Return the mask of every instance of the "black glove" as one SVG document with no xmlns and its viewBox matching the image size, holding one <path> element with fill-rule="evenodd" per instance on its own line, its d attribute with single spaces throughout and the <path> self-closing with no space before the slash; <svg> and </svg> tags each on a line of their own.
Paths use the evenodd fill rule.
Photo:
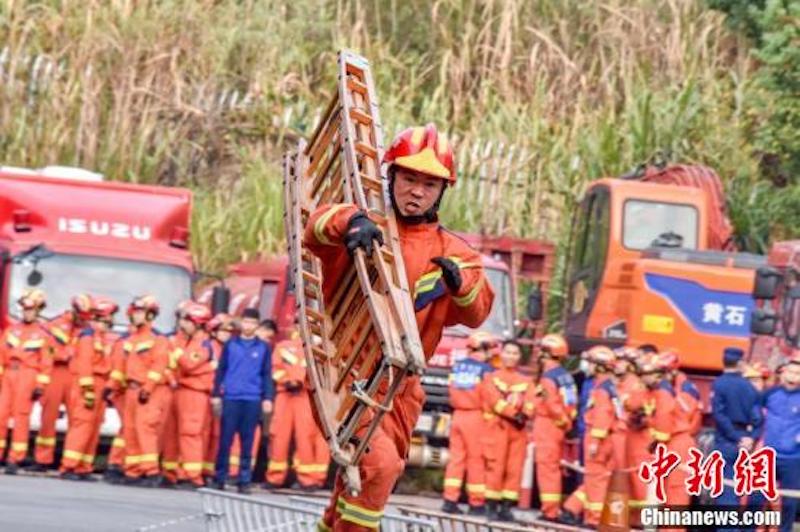
<svg viewBox="0 0 800 532">
<path fill-rule="evenodd" d="M 104 388 L 102 394 L 102 400 L 109 406 L 113 406 L 112 399 L 111 399 L 114 392 L 111 388 Z"/>
<path fill-rule="evenodd" d="M 456 263 L 449 259 L 444 257 L 436 257 L 431 260 L 431 262 L 439 266 L 442 270 L 444 281 L 446 285 L 452 294 L 457 293 L 460 289 L 463 282 L 459 268 Z"/>
<path fill-rule="evenodd" d="M 515 428 L 521 430 L 525 428 L 527 424 L 528 418 L 523 413 L 519 412 L 512 417 L 511 421 Z"/>
<path fill-rule="evenodd" d="M 654 440 L 652 441 L 651 441 L 648 447 L 648 451 L 650 454 L 654 454 L 657 446 L 659 442 L 658 442 Z"/>
<path fill-rule="evenodd" d="M 35 387 L 31 395 L 31 401 L 37 401 L 44 394 L 44 390 L 39 387 Z"/>
<path fill-rule="evenodd" d="M 302 390 L 302 384 L 301 382 L 292 380 L 285 383 L 285 387 L 288 392 L 292 393 L 296 393 Z"/>
<path fill-rule="evenodd" d="M 343 241 L 348 252 L 352 257 L 358 247 L 363 249 L 367 256 L 371 256 L 374 249 L 373 241 L 377 241 L 380 246 L 384 244 L 382 233 L 375 223 L 370 220 L 364 212 L 358 212 L 350 218 Z"/>
<path fill-rule="evenodd" d="M 644 412 L 640 409 L 632 412 L 629 418 L 629 423 L 632 428 L 638 430 L 645 428 L 646 424 L 646 416 Z"/>
<path fill-rule="evenodd" d="M 142 388 L 139 393 L 138 398 L 138 402 L 143 405 L 147 403 L 149 401 L 150 397 L 150 393 Z"/>
</svg>

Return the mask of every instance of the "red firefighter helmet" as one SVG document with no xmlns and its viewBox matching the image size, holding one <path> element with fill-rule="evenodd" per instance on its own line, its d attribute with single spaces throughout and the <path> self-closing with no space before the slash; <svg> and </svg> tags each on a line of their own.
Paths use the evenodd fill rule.
<svg viewBox="0 0 800 532">
<path fill-rule="evenodd" d="M 768 378 L 770 375 L 770 370 L 764 363 L 757 361 L 751 363 L 744 366 L 743 373 L 744 378 Z"/>
<path fill-rule="evenodd" d="M 618 358 L 630 362 L 634 362 L 641 356 L 641 352 L 637 348 L 630 346 L 626 346 L 615 349 L 615 353 Z"/>
<path fill-rule="evenodd" d="M 76 315 L 81 319 L 91 319 L 93 312 L 93 299 L 88 293 L 82 293 L 75 296 L 71 299 L 71 306 Z"/>
<path fill-rule="evenodd" d="M 540 347 L 542 351 L 547 353 L 556 358 L 562 358 L 568 355 L 568 346 L 564 337 L 558 334 L 546 334 L 540 341 Z"/>
<path fill-rule="evenodd" d="M 144 295 L 135 297 L 128 307 L 128 312 L 129 316 L 134 310 L 144 310 L 150 313 L 154 316 L 157 316 L 160 310 L 159 304 L 155 297 L 151 295 Z"/>
<path fill-rule="evenodd" d="M 656 365 L 663 371 L 670 371 L 678 369 L 680 364 L 678 353 L 673 349 L 666 349 L 656 355 L 655 360 Z"/>
<path fill-rule="evenodd" d="M 212 332 L 220 329 L 232 331 L 235 330 L 235 323 L 233 317 L 226 313 L 219 313 L 212 317 L 207 323 L 206 326 L 207 331 Z"/>
<path fill-rule="evenodd" d="M 22 294 L 18 300 L 18 304 L 24 309 L 31 309 L 36 308 L 41 309 L 46 306 L 46 295 L 41 289 L 35 288 L 27 288 Z"/>
<path fill-rule="evenodd" d="M 612 369 L 616 359 L 614 352 L 608 346 L 597 345 L 599 346 L 594 346 L 585 352 L 584 356 L 588 361 L 605 367 L 609 369 Z"/>
<path fill-rule="evenodd" d="M 93 318 L 101 320 L 106 320 L 111 319 L 118 310 L 118 304 L 110 298 L 103 296 L 97 296 L 91 299 L 91 313 Z"/>
<path fill-rule="evenodd" d="M 176 317 L 180 318 L 186 314 L 187 310 L 194 303 L 191 299 L 187 299 L 179 302 L 175 309 Z"/>
<path fill-rule="evenodd" d="M 470 335 L 467 341 L 467 348 L 474 351 L 481 350 L 491 350 L 497 343 L 497 339 L 490 333 L 483 331 L 477 331 Z"/>
<path fill-rule="evenodd" d="M 384 153 L 383 162 L 428 175 L 444 179 L 450 184 L 455 184 L 456 176 L 453 150 L 445 135 L 439 132 L 434 124 L 430 123 L 422 127 L 414 127 L 404 130 L 396 137 L 388 150 Z"/>
<path fill-rule="evenodd" d="M 205 326 L 212 318 L 211 312 L 207 306 L 196 302 L 190 301 L 189 303 L 183 306 L 181 317 L 190 321 L 199 327 Z"/>
</svg>

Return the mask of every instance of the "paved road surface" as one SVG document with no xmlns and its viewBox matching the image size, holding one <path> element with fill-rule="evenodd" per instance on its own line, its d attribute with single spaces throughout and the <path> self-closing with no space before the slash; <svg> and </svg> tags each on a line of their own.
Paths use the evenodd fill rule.
<svg viewBox="0 0 800 532">
<path fill-rule="evenodd" d="M 184 491 L 113 486 L 102 482 L 69 482 L 54 478 L 0 475 L 0 531 L 27 532 L 90 532 L 134 531 L 142 527 L 201 513 L 201 502 L 199 494 Z M 204 532 L 204 522 L 201 518 L 179 523 L 167 528 L 163 528 L 164 532 Z"/>
</svg>

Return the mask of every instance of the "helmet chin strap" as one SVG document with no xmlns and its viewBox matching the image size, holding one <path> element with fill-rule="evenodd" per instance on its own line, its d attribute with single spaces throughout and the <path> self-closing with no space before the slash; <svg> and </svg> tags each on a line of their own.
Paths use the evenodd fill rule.
<svg viewBox="0 0 800 532">
<path fill-rule="evenodd" d="M 413 215 L 409 216 L 402 213 L 397 203 L 394 192 L 395 176 L 395 172 L 394 168 L 389 168 L 389 194 L 391 203 L 398 220 L 404 224 L 409 225 L 418 225 L 426 223 L 438 222 L 438 212 L 446 187 L 447 186 L 443 186 L 439 196 L 431 208 L 421 215 Z"/>
</svg>

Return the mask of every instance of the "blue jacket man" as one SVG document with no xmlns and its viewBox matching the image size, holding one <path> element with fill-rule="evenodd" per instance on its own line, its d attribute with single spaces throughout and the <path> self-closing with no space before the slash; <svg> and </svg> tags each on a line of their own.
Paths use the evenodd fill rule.
<svg viewBox="0 0 800 532">
<path fill-rule="evenodd" d="M 760 394 L 747 378 L 743 376 L 740 369 L 740 362 L 744 354 L 742 350 L 737 348 L 725 348 L 723 355 L 723 373 L 713 382 L 712 413 L 715 424 L 715 448 L 720 451 L 725 461 L 724 478 L 733 480 L 734 466 L 740 447 L 752 451 L 755 442 L 759 437 L 763 423 Z M 725 486 L 723 492 L 715 502 L 720 505 L 739 506 L 739 500 L 734 491 L 733 487 Z"/>
<path fill-rule="evenodd" d="M 222 413 L 220 443 L 216 463 L 215 488 L 224 489 L 228 471 L 231 445 L 235 434 L 239 434 L 241 444 L 240 467 L 238 482 L 239 493 L 249 493 L 252 474 L 252 448 L 255 431 L 262 414 L 269 415 L 272 411 L 272 402 L 274 398 L 274 386 L 271 375 L 271 347 L 255 335 L 259 324 L 259 312 L 255 309 L 245 309 L 241 321 L 241 333 L 227 342 L 223 349 L 215 376 L 215 382 L 212 394 L 212 405 L 215 411 Z"/>
<path fill-rule="evenodd" d="M 780 372 L 780 384 L 766 392 L 764 398 L 765 425 L 764 430 L 764 445 L 776 449 L 776 474 L 778 487 L 782 489 L 800 490 L 800 350 L 795 350 L 794 355 L 783 367 Z M 794 497 L 786 497 L 781 499 L 781 532 L 790 532 L 798 512 L 798 499 Z M 760 492 L 756 492 L 748 506 L 752 508 L 758 508 L 764 504 L 764 499 Z"/>
</svg>

